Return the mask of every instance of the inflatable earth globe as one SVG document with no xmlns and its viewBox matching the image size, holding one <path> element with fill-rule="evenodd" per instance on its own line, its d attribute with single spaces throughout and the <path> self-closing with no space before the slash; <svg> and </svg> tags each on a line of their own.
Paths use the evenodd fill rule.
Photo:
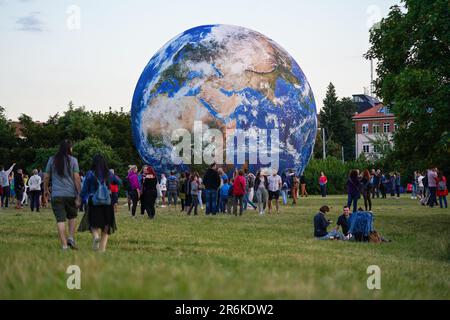
<svg viewBox="0 0 450 320">
<path fill-rule="evenodd" d="M 208 144 L 221 139 L 219 133 L 223 134 L 222 148 L 217 148 L 213 153 L 217 163 L 239 168 L 244 166 L 254 172 L 261 168 L 274 168 L 281 172 L 291 168 L 298 174 L 304 170 L 312 154 L 317 130 L 316 106 L 312 90 L 304 74 L 294 59 L 274 41 L 259 33 L 239 26 L 221 25 L 208 25 L 190 29 L 172 39 L 152 57 L 139 79 L 133 97 L 131 113 L 132 128 L 135 145 L 144 162 L 152 166 L 160 173 L 172 170 L 189 170 L 193 164 L 204 165 L 209 164 L 201 154 Z M 186 145 L 191 146 L 194 152 L 173 156 L 180 135 L 173 136 L 175 132 L 192 135 Z M 247 140 L 237 140 L 233 133 L 248 133 Z M 267 162 L 268 154 L 277 156 L 276 165 Z M 214 130 L 214 138 L 207 137 L 208 130 Z M 196 135 L 195 128 L 200 129 L 200 135 Z M 217 160 L 223 155 L 223 162 Z M 268 158 L 275 163 L 274 157 Z M 258 144 L 251 145 L 250 140 Z"/>
</svg>

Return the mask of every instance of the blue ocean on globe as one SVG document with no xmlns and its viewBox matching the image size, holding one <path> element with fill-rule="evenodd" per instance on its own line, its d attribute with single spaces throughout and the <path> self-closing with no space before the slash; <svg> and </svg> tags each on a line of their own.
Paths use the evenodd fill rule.
<svg viewBox="0 0 450 320">
<path fill-rule="evenodd" d="M 206 25 L 187 30 L 170 41 L 153 56 L 140 77 L 133 96 L 131 112 L 133 137 L 135 145 L 144 162 L 152 166 L 160 173 L 175 169 L 181 171 L 190 169 L 190 162 L 175 163 L 172 155 L 173 147 L 172 135 L 174 131 L 181 128 L 193 133 L 194 123 L 201 121 L 205 130 L 210 128 L 220 130 L 226 136 L 227 132 L 255 129 L 270 131 L 276 129 L 279 135 L 279 145 L 275 146 L 268 140 L 266 148 L 275 148 L 278 155 L 278 170 L 294 169 L 298 174 L 303 172 L 312 154 L 317 130 L 316 106 L 313 93 L 305 76 L 298 64 L 285 50 L 272 40 L 257 32 L 243 27 L 226 25 Z M 259 160 L 255 163 L 247 163 L 248 168 L 254 172 L 263 167 L 272 166 Z M 242 167 L 243 163 L 239 163 L 236 156 L 232 165 Z M 224 145 L 224 152 L 230 152 Z M 249 152 L 250 146 L 244 152 Z"/>
</svg>

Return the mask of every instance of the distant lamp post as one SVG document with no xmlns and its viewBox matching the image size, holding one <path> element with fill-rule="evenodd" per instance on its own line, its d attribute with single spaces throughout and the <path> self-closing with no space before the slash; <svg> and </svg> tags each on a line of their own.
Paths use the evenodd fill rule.
<svg viewBox="0 0 450 320">
<path fill-rule="evenodd" d="M 326 143 L 325 138 L 326 140 L 325 135 L 325 128 L 318 128 L 318 130 L 322 130 L 322 134 L 323 150 L 323 158 L 325 161 L 326 157 Z"/>
</svg>

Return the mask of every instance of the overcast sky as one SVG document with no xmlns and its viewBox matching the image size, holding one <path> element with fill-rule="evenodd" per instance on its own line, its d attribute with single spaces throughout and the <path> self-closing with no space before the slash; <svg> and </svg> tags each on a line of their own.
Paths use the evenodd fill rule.
<svg viewBox="0 0 450 320">
<path fill-rule="evenodd" d="M 328 83 L 334 82 L 339 96 L 350 96 L 355 93 L 362 93 L 370 82 L 370 63 L 361 57 L 368 49 L 369 27 L 386 15 L 392 5 L 399 3 L 395 0 L 312 0 L 308 1 L 292 0 L 220 0 L 126 0 L 0 0 L 0 106 L 5 107 L 9 118 L 16 119 L 22 112 L 38 120 L 46 120 L 48 116 L 64 110 L 71 99 L 75 105 L 85 105 L 88 109 L 97 110 L 120 109 L 129 110 L 136 83 L 143 69 L 150 59 L 165 43 L 178 34 L 192 27 L 207 24 L 230 24 L 242 26 L 258 31 L 274 40 L 288 51 L 299 64 L 308 78 L 316 98 L 317 106 L 321 107 Z"/>
</svg>

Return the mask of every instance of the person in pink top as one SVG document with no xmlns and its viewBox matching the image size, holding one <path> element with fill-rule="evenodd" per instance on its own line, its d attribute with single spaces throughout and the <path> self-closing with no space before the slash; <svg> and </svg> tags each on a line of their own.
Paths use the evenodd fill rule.
<svg viewBox="0 0 450 320">
<path fill-rule="evenodd" d="M 324 172 L 321 172 L 321 175 L 319 179 L 319 183 L 322 197 L 326 197 L 327 195 L 327 185 L 328 181 L 326 176 L 325 176 Z"/>
<path fill-rule="evenodd" d="M 240 212 L 239 215 L 241 216 L 243 212 L 243 200 L 244 196 L 246 193 L 246 180 L 244 176 L 244 171 L 240 169 L 238 174 L 235 178 L 233 184 L 233 195 L 234 199 L 233 212 L 236 217 L 237 215 L 237 205 L 239 201 Z"/>
<path fill-rule="evenodd" d="M 135 217 L 137 204 L 139 200 L 140 196 L 140 185 L 138 175 L 138 170 L 137 166 L 132 166 L 129 171 L 127 178 L 130 186 L 131 197 L 132 203 L 132 217 Z"/>
</svg>

